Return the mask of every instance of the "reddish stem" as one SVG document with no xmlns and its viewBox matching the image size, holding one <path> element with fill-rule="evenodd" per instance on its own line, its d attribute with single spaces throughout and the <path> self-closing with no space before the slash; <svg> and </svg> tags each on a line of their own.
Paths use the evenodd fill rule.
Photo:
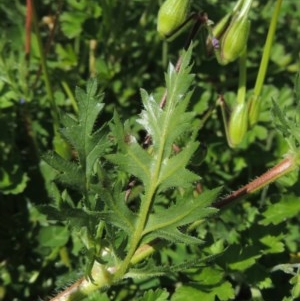
<svg viewBox="0 0 300 301">
<path fill-rule="evenodd" d="M 229 195 L 223 198 L 219 201 L 214 204 L 214 207 L 221 208 L 237 200 L 262 188 L 272 182 L 273 182 L 280 177 L 288 173 L 297 167 L 295 160 L 296 156 L 290 155 L 284 159 L 265 173 L 251 182 L 239 189 L 233 192 Z"/>
</svg>

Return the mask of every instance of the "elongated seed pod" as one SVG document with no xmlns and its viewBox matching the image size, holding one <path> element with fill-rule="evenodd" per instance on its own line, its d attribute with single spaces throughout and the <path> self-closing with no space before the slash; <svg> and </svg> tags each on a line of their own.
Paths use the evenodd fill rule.
<svg viewBox="0 0 300 301">
<path fill-rule="evenodd" d="M 187 17 L 189 11 L 190 1 L 188 0 L 166 0 L 162 5 L 159 10 L 158 15 L 157 26 L 157 30 L 159 34 L 166 38 L 170 37 L 172 34 L 174 32 L 183 24 Z"/>
<path fill-rule="evenodd" d="M 242 54 L 246 47 L 249 33 L 250 25 L 250 21 L 244 18 L 239 18 L 237 21 L 233 20 L 230 25 L 226 32 L 221 40 L 221 56 L 223 64 L 227 64 L 235 60 Z"/>
<path fill-rule="evenodd" d="M 228 128 L 229 144 L 230 142 L 231 147 L 235 147 L 240 144 L 240 143 L 244 137 L 247 130 L 248 122 L 248 110 L 246 103 L 241 103 L 243 104 L 237 104 L 237 105 L 234 109 L 230 117 Z"/>
<path fill-rule="evenodd" d="M 208 39 L 207 44 L 208 51 L 212 51 L 212 48 L 217 49 L 215 52 L 218 60 L 220 64 L 225 65 L 236 60 L 239 56 L 240 57 L 246 48 L 250 28 L 249 13 L 251 6 L 253 0 L 239 0 L 235 7 L 231 12 L 226 15 L 216 24 L 212 30 L 211 35 Z M 214 40 L 212 39 L 216 39 L 219 43 L 217 43 L 218 48 L 213 45 Z"/>
</svg>

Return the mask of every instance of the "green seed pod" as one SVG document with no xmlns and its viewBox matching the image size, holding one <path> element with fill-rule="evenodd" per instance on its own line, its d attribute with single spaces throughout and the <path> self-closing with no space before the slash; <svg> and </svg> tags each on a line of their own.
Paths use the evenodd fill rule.
<svg viewBox="0 0 300 301">
<path fill-rule="evenodd" d="M 250 22 L 248 18 L 249 11 L 253 0 L 239 0 L 232 12 L 223 17 L 216 25 L 212 30 L 211 35 L 212 35 L 208 40 L 208 50 L 212 48 L 212 44 L 218 45 L 216 47 L 214 46 L 217 58 L 220 64 L 225 65 L 237 59 L 243 52 L 246 48 L 250 27 Z M 215 38 L 219 43 L 213 42 Z"/>
<path fill-rule="evenodd" d="M 250 21 L 244 18 L 237 18 L 232 21 L 228 29 L 225 33 L 220 42 L 221 56 L 221 60 L 224 65 L 229 63 L 235 60 L 242 54 L 246 47 L 249 33 L 250 25 Z"/>
<path fill-rule="evenodd" d="M 228 137 L 230 145 L 233 148 L 240 144 L 247 130 L 248 122 L 248 108 L 245 102 L 241 104 L 237 104 L 237 105 L 234 109 L 230 117 L 228 128 Z"/>
<path fill-rule="evenodd" d="M 162 5 L 159 10 L 158 15 L 157 26 L 157 30 L 159 34 L 166 38 L 170 37 L 178 29 L 179 29 L 182 24 L 186 21 L 189 11 L 190 4 L 190 0 L 166 0 Z"/>
</svg>

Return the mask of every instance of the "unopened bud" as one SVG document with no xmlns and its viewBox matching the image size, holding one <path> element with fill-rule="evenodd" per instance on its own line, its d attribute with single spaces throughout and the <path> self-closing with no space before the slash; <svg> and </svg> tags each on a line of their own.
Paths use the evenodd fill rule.
<svg viewBox="0 0 300 301">
<path fill-rule="evenodd" d="M 237 104 L 237 105 L 234 109 L 230 117 L 228 128 L 228 135 L 230 146 L 234 148 L 235 147 L 240 144 L 245 135 L 246 131 L 247 131 L 248 119 L 248 109 L 247 104 L 243 103 L 241 104 Z"/>
<path fill-rule="evenodd" d="M 190 0 L 166 0 L 162 5 L 159 10 L 157 24 L 157 30 L 163 37 L 168 38 L 184 23 L 187 18 L 189 12 Z"/>
</svg>

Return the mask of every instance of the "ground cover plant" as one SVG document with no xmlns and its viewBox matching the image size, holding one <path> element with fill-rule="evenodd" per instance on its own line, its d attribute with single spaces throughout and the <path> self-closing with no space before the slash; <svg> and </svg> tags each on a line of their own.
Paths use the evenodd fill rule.
<svg viewBox="0 0 300 301">
<path fill-rule="evenodd" d="M 297 0 L 257 1 L 253 0 L 225 1 L 128 1 L 112 0 L 16 1 L 14 6 L 5 0 L 0 3 L 1 29 L 0 136 L 1 271 L 0 300 L 272 300 L 296 300 L 300 299 L 299 280 L 299 135 L 300 110 L 299 47 L 299 4 Z"/>
</svg>

